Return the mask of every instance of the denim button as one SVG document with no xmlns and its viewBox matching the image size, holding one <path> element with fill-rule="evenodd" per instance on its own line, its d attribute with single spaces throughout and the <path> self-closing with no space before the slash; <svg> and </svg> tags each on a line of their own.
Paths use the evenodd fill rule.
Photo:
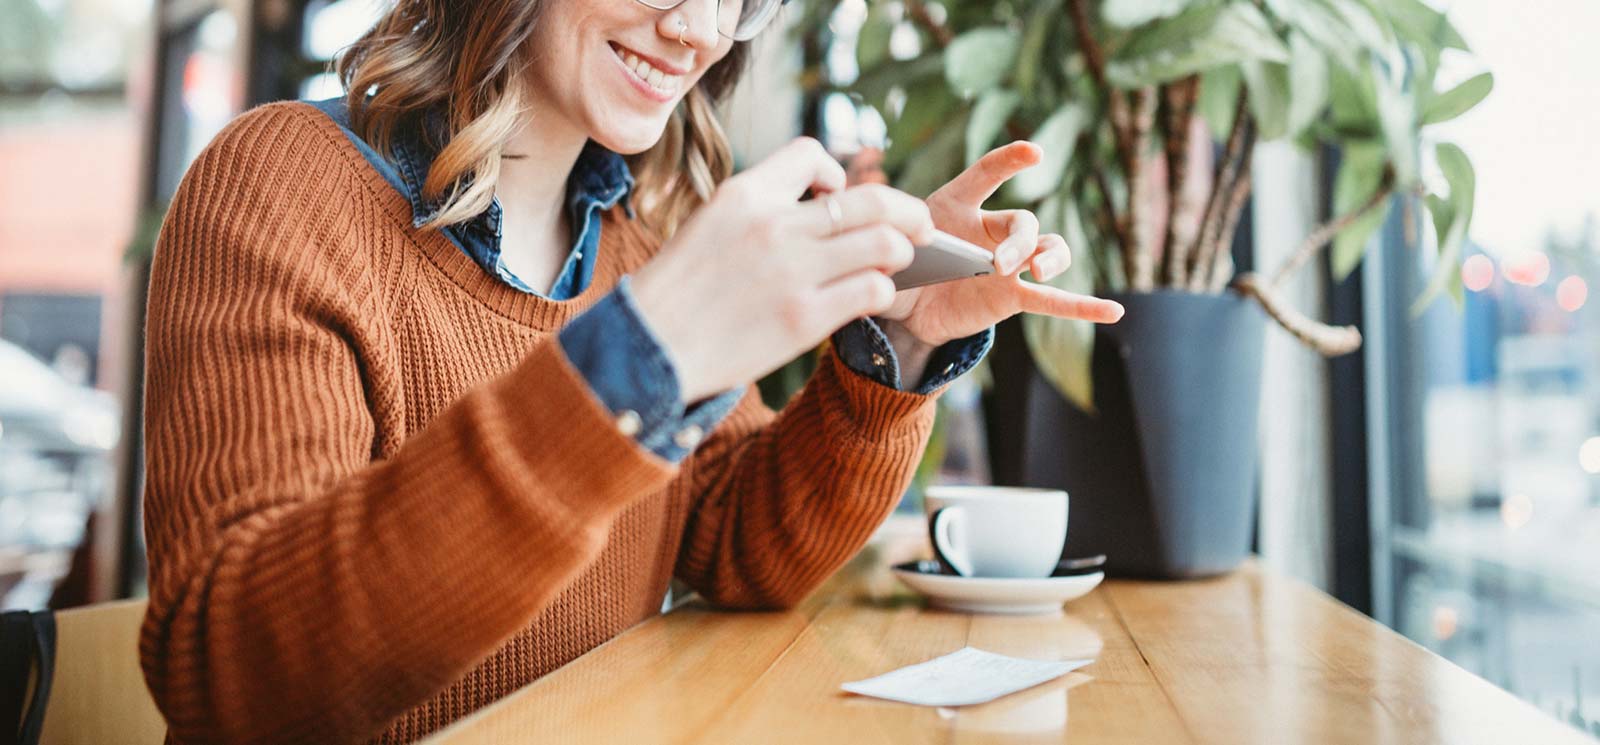
<svg viewBox="0 0 1600 745">
<path fill-rule="evenodd" d="M 878 353 L 874 353 L 871 358 L 874 365 L 881 367 L 887 364 L 887 360 L 883 355 Z"/>
<path fill-rule="evenodd" d="M 686 449 L 690 449 L 696 446 L 701 440 L 704 434 L 702 428 L 697 425 L 690 425 L 677 432 L 674 438 L 674 442 L 680 447 Z"/>
<path fill-rule="evenodd" d="M 642 421 L 640 415 L 636 412 L 632 410 L 623 410 L 616 418 L 617 427 L 622 434 L 629 437 L 637 436 L 642 427 Z"/>
</svg>

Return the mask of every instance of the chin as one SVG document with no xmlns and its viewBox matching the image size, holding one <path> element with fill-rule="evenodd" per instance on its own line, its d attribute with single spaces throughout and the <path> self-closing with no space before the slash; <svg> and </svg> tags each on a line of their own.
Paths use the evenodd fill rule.
<svg viewBox="0 0 1600 745">
<path fill-rule="evenodd" d="M 637 119 L 625 122 L 614 121 L 590 129 L 590 138 L 600 145 L 621 155 L 631 155 L 643 152 L 654 146 L 662 137 L 669 117 L 652 118 L 646 119 Z"/>
</svg>

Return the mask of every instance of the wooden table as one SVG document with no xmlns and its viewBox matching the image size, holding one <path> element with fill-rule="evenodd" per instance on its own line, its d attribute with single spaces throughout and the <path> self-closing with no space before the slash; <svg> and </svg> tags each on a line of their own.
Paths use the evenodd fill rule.
<svg viewBox="0 0 1600 745">
<path fill-rule="evenodd" d="M 905 543 L 870 547 L 800 608 L 786 613 L 718 613 L 694 601 L 642 624 L 581 658 L 434 736 L 431 743 L 826 743 L 1266 743 L 1592 743 L 1588 737 L 1307 586 L 1249 565 L 1229 576 L 1188 583 L 1111 580 L 1055 617 L 977 616 L 929 610 L 884 569 L 905 554 Z M 1097 658 L 1092 665 L 1053 682 L 980 706 L 933 709 L 857 697 L 841 692 L 838 685 L 930 659 L 966 646 L 1037 659 Z"/>
</svg>

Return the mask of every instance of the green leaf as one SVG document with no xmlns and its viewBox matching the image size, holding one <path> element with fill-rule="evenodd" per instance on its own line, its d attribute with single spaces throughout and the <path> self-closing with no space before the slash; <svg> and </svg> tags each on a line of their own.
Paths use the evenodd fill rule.
<svg viewBox="0 0 1600 745">
<path fill-rule="evenodd" d="M 1383 9 L 1399 35 L 1413 41 L 1427 43 L 1434 46 L 1470 51 L 1464 39 L 1444 14 L 1434 9 L 1422 0 L 1384 0 Z"/>
<path fill-rule="evenodd" d="M 1083 411 L 1094 413 L 1092 366 L 1094 335 L 1093 324 L 1085 321 L 1063 319 L 1034 314 L 1025 314 L 1022 319 L 1024 337 L 1034 361 L 1045 378 L 1066 398 Z M 1042 206 L 1041 212 L 1058 212 L 1061 226 L 1058 230 L 1076 249 L 1085 235 L 1077 207 L 1070 195 L 1062 193 L 1047 201 L 1046 205 L 1057 203 L 1048 209 Z M 1080 259 L 1047 284 L 1077 293 L 1093 292 L 1092 261 Z"/>
<path fill-rule="evenodd" d="M 907 87 L 905 103 L 900 115 L 887 123 L 888 149 L 885 155 L 884 167 L 892 171 L 931 140 L 939 132 L 949 128 L 949 118 L 961 104 L 940 78 L 926 78 Z"/>
<path fill-rule="evenodd" d="M 939 130 L 925 146 L 918 149 L 896 181 L 896 187 L 914 196 L 925 197 L 953 178 L 961 170 L 965 124 L 965 120 L 959 119 Z"/>
<path fill-rule="evenodd" d="M 1329 69 L 1330 87 L 1330 123 L 1336 131 L 1352 138 L 1379 137 L 1379 129 L 1375 87 L 1370 66 L 1364 64 L 1358 71 L 1351 71 L 1339 66 L 1334 66 Z"/>
<path fill-rule="evenodd" d="M 1031 139 L 1042 148 L 1043 154 L 1040 163 L 1014 176 L 1007 184 L 1008 194 L 1017 201 L 1030 203 L 1058 190 L 1080 134 L 1089 122 L 1088 112 L 1082 105 L 1075 102 L 1067 102 L 1061 106 L 1042 123 Z"/>
<path fill-rule="evenodd" d="M 1222 15 L 1223 7 L 1213 2 L 1197 6 L 1175 17 L 1137 29 L 1122 43 L 1115 53 L 1115 59 L 1130 60 L 1174 50 L 1195 39 L 1210 34 Z"/>
<path fill-rule="evenodd" d="M 1003 129 L 1010 116 L 1021 103 L 1022 95 L 1014 91 L 1003 89 L 993 89 L 980 95 L 974 107 L 966 129 L 965 152 L 965 164 L 970 165 L 985 153 Z"/>
<path fill-rule="evenodd" d="M 1354 0 L 1316 0 L 1333 11 L 1340 21 L 1340 27 L 1348 30 L 1353 40 L 1359 45 L 1368 49 L 1378 49 L 1393 46 L 1394 38 L 1378 11 L 1368 4 Z"/>
<path fill-rule="evenodd" d="M 856 54 L 859 68 L 864 71 L 872 68 L 889 57 L 890 39 L 897 23 L 890 11 L 890 4 L 885 2 L 877 2 L 872 4 L 859 32 L 856 47 Z"/>
<path fill-rule="evenodd" d="M 1289 68 L 1290 76 L 1289 90 L 1290 96 L 1287 131 L 1292 135 L 1297 135 L 1307 129 L 1319 119 L 1328 105 L 1330 94 L 1330 75 L 1328 60 L 1313 44 L 1309 38 L 1299 33 L 1290 33 L 1291 60 Z"/>
<path fill-rule="evenodd" d="M 1193 0 L 1121 0 L 1117 2 L 1105 3 L 1101 10 L 1101 17 L 1108 25 L 1124 28 L 1132 28 L 1158 19 L 1170 17 L 1177 14 L 1193 4 Z"/>
<path fill-rule="evenodd" d="M 1322 49 L 1336 58 L 1341 65 L 1353 69 L 1359 64 L 1361 45 L 1353 30 L 1342 20 L 1334 9 L 1321 0 L 1267 0 L 1266 5 L 1275 16 L 1282 20 L 1294 31 L 1304 35 Z M 1291 41 L 1291 59 L 1295 52 Z"/>
<path fill-rule="evenodd" d="M 1376 143 L 1351 143 L 1344 148 L 1340 168 L 1334 184 L 1334 214 L 1346 215 L 1371 199 L 1381 183 L 1387 159 L 1384 148 Z M 1368 210 L 1335 238 L 1331 254 L 1332 273 L 1335 281 L 1343 281 L 1359 264 L 1374 234 L 1386 220 L 1390 207 L 1390 200 L 1386 200 Z"/>
<path fill-rule="evenodd" d="M 1494 79 L 1492 74 L 1485 72 L 1467 80 L 1449 90 L 1434 96 L 1425 107 L 1422 118 L 1424 124 L 1435 124 L 1451 120 L 1472 109 L 1487 97 L 1493 89 Z"/>
<path fill-rule="evenodd" d="M 884 62 L 870 70 L 863 70 L 861 76 L 849 87 L 868 103 L 882 110 L 890 90 L 897 87 L 908 88 L 913 84 L 931 77 L 941 86 L 945 85 L 941 76 L 944 64 L 942 53 L 933 53 L 908 60 L 892 60 Z"/>
<path fill-rule="evenodd" d="M 1288 63 L 1289 51 L 1260 10 L 1250 3 L 1234 3 L 1226 5 L 1200 5 L 1172 18 L 1146 25 L 1135 31 L 1107 65 L 1107 78 L 1117 86 L 1132 87 L 1161 83 L 1226 65 L 1252 60 Z"/>
<path fill-rule="evenodd" d="M 955 38 L 945 51 L 945 76 L 951 87 L 965 97 L 970 97 L 1001 83 L 1016 61 L 1021 42 L 1018 34 L 1010 29 L 995 27 L 986 27 L 968 31 Z"/>
<path fill-rule="evenodd" d="M 1051 32 L 1059 26 L 1058 11 L 1063 0 L 1038 0 L 1030 13 L 1019 52 L 1014 81 L 1016 89 L 1026 95 L 1033 95 L 1044 60 L 1044 55 Z"/>
<path fill-rule="evenodd" d="M 1458 279 L 1462 250 L 1472 218 L 1475 205 L 1476 177 L 1471 161 L 1461 148 L 1451 143 L 1440 143 L 1435 150 L 1437 163 L 1449 187 L 1448 208 L 1448 227 L 1439 238 L 1439 250 L 1436 267 L 1428 285 L 1411 307 L 1413 315 L 1420 314 L 1433 300 L 1450 287 L 1453 278 Z M 1439 212 L 1433 212 L 1436 230 L 1440 227 Z M 1429 208 L 1433 210 L 1433 199 Z"/>
<path fill-rule="evenodd" d="M 1290 98 L 1288 66 L 1282 64 L 1252 61 L 1247 61 L 1239 64 L 1248 92 L 1248 105 L 1257 125 L 1259 138 L 1264 141 L 1276 140 L 1284 136 L 1288 130 Z"/>
<path fill-rule="evenodd" d="M 1237 66 L 1228 66 L 1207 71 L 1202 77 L 1197 107 L 1213 137 L 1219 140 L 1226 138 L 1233 125 L 1233 120 L 1236 112 L 1238 97 L 1242 84 L 1242 78 Z"/>
<path fill-rule="evenodd" d="M 1436 194 L 1430 193 L 1425 196 L 1425 202 L 1435 228 L 1438 246 L 1443 246 L 1455 217 L 1454 207 L 1449 200 Z"/>
<path fill-rule="evenodd" d="M 1402 190 L 1407 189 L 1419 182 L 1419 138 L 1415 101 L 1401 90 L 1399 81 L 1394 81 L 1381 75 L 1376 75 L 1375 98 L 1380 130 L 1394 168 L 1397 183 Z"/>
</svg>

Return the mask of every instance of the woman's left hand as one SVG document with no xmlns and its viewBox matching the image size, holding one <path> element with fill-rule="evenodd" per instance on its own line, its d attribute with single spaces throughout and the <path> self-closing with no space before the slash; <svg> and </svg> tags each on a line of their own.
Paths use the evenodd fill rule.
<svg viewBox="0 0 1600 745">
<path fill-rule="evenodd" d="M 1022 311 L 1109 324 L 1122 317 L 1123 307 L 1112 301 L 1068 292 L 1052 286 L 1023 280 L 1019 273 L 1028 268 L 1040 283 L 1058 276 L 1071 265 L 1071 252 L 1063 237 L 1055 233 L 1040 235 L 1038 217 L 1026 210 L 987 211 L 981 208 L 982 203 L 1015 174 L 1038 163 L 1043 153 L 1035 144 L 1020 140 L 995 149 L 926 199 L 935 227 L 995 252 L 995 274 L 899 291 L 890 309 L 877 317 L 902 356 L 915 351 L 899 348 L 908 343 L 929 350 L 952 340 L 967 337 Z"/>
</svg>

